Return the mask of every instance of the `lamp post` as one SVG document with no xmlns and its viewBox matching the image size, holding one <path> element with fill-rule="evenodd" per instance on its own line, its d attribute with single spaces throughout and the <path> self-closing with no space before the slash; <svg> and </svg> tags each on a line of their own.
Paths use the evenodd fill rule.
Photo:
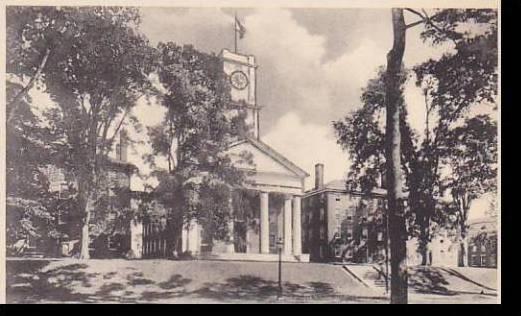
<svg viewBox="0 0 521 316">
<path fill-rule="evenodd" d="M 282 290 L 283 292 L 282 285 L 282 248 L 284 243 L 282 239 L 283 238 L 279 238 L 277 245 L 279 257 L 278 264 L 278 287 L 279 291 L 278 293 L 279 299 L 282 295 Z"/>
</svg>

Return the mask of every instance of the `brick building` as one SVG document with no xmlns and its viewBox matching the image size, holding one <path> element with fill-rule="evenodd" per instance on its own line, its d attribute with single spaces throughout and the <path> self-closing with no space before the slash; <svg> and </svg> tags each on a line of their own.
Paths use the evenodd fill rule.
<svg viewBox="0 0 521 316">
<path fill-rule="evenodd" d="M 478 267 L 497 268 L 497 217 L 490 217 L 488 218 L 480 218 L 469 221 L 468 252 L 468 265 L 474 267 Z"/>
<path fill-rule="evenodd" d="M 376 262 L 384 259 L 386 246 L 385 196 L 386 191 L 381 188 L 375 188 L 369 195 L 356 191 L 348 191 L 343 180 L 334 180 L 324 185 L 323 176 L 324 168 L 323 164 L 316 164 L 315 169 L 315 187 L 305 193 L 302 202 L 302 223 L 303 253 L 310 253 L 310 261 L 341 261 L 364 262 Z"/>
<path fill-rule="evenodd" d="M 82 221 L 80 213 L 74 209 L 75 204 L 69 200 L 77 186 L 75 179 L 65 171 L 53 165 L 48 165 L 45 171 L 49 182 L 49 191 L 58 193 L 59 198 L 64 204 L 69 201 L 70 207 L 58 212 L 56 220 L 57 228 L 62 237 L 57 240 L 48 240 L 45 249 L 39 249 L 56 256 L 68 256 L 73 255 L 78 251 Z M 102 173 L 100 190 L 105 190 L 106 199 L 103 212 L 100 216 L 108 217 L 109 221 L 117 218 L 118 212 L 125 208 L 130 208 L 130 182 L 132 175 L 138 168 L 127 161 L 128 146 L 125 133 L 121 132 L 119 141 L 116 146 L 115 157 L 110 157 L 106 164 L 106 172 Z M 129 232 L 121 229 L 114 229 L 113 233 L 97 233 L 91 239 L 91 254 L 95 257 L 111 257 L 123 255 L 130 247 L 130 239 Z M 92 218 L 96 217 L 96 214 L 92 214 Z M 120 194 L 127 191 L 129 194 Z"/>
</svg>

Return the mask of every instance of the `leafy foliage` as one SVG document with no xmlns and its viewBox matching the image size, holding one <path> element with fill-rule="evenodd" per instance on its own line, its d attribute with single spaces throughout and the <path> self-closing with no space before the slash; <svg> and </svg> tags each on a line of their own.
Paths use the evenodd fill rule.
<svg viewBox="0 0 521 316">
<path fill-rule="evenodd" d="M 160 183 L 155 193 L 170 213 L 169 218 L 178 222 L 188 223 L 195 219 L 205 227 L 205 232 L 214 238 L 221 239 L 226 238 L 228 231 L 228 222 L 233 215 L 230 210 L 233 188 L 239 188 L 245 180 L 245 173 L 233 165 L 232 158 L 225 152 L 229 145 L 244 136 L 247 128 L 243 111 L 232 108 L 229 85 L 224 76 L 221 62 L 217 56 L 200 52 L 189 46 L 179 46 L 171 42 L 159 44 L 160 61 L 158 71 L 159 79 L 166 92 L 160 96 L 161 103 L 167 110 L 163 123 L 148 129 L 153 151 L 147 158 L 151 164 L 155 164 L 155 158 L 158 154 L 168 160 L 168 170 L 154 172 Z M 247 162 L 252 159 L 247 153 L 242 153 L 238 158 Z"/>
<path fill-rule="evenodd" d="M 461 10 L 445 9 L 435 13 L 421 34 L 425 41 L 435 45 L 449 41 L 454 44 L 454 49 L 437 60 L 431 59 L 413 68 L 417 86 L 425 93 L 425 130 L 418 134 L 410 128 L 405 107 L 402 107 L 401 126 L 402 163 L 409 195 L 409 206 L 412 212 L 410 234 L 420 237 L 423 247 L 430 241 L 431 231 L 435 228 L 430 221 L 435 220 L 440 225 L 450 225 L 467 222 L 466 214 L 472 200 L 494 189 L 497 172 L 497 126 L 487 114 L 477 115 L 470 110 L 477 105 L 489 105 L 495 109 L 497 90 L 497 12 L 489 10 Z M 377 78 L 369 81 L 361 97 L 362 107 L 346 116 L 342 121 L 334 122 L 339 144 L 348 151 L 353 161 L 349 184 L 375 186 L 377 178 L 385 169 L 383 115 L 385 93 L 381 71 Z M 449 190 L 454 199 L 452 204 L 447 205 L 442 197 Z"/>
<path fill-rule="evenodd" d="M 49 146 L 51 162 L 73 178 L 76 184 L 78 209 L 84 226 L 90 224 L 91 209 L 96 208 L 98 212 L 104 211 L 101 201 L 105 193 L 98 190 L 101 179 L 100 175 L 109 167 L 108 153 L 112 148 L 116 136 L 125 121 L 135 122 L 130 112 L 137 99 L 149 91 L 150 85 L 147 75 L 154 69 L 155 50 L 148 45 L 148 41 L 138 33 L 139 13 L 135 8 L 103 7 L 10 7 L 8 13 L 8 72 L 21 79 L 30 76 L 29 84 L 20 91 L 24 93 L 37 76 L 56 105 L 44 113 L 47 135 L 40 139 Z M 88 229 L 82 235 L 82 255 L 88 258 Z M 17 101 L 28 97 L 19 93 L 11 101 L 12 109 L 19 111 Z M 96 216 L 99 220 L 104 216 Z"/>
</svg>

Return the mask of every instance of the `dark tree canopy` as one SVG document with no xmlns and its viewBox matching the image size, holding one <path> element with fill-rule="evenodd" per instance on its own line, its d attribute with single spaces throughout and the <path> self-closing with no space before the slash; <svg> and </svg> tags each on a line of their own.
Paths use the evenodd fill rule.
<svg viewBox="0 0 521 316">
<path fill-rule="evenodd" d="M 224 75 L 221 61 L 216 55 L 199 52 L 191 46 L 179 46 L 171 42 L 158 44 L 160 62 L 158 73 L 160 82 L 166 91 L 160 95 L 161 103 L 167 110 L 162 123 L 148 129 L 153 151 L 146 159 L 154 166 L 157 155 L 164 157 L 168 163 L 168 170 L 154 172 L 160 183 L 155 192 L 169 211 L 171 218 L 183 223 L 195 220 L 203 225 L 207 234 L 218 239 L 226 238 L 228 227 L 227 223 L 233 215 L 230 211 L 233 189 L 240 189 L 246 180 L 244 171 L 234 167 L 232 157 L 225 153 L 229 145 L 246 135 L 245 112 L 232 108 L 229 85 Z M 247 152 L 233 158 L 250 163 L 251 157 Z M 165 192 L 165 187 L 173 193 L 163 196 L 161 192 Z"/>
<path fill-rule="evenodd" d="M 486 192 L 493 191 L 497 175 L 496 163 L 497 125 L 494 118 L 486 114 L 475 114 L 474 108 L 488 106 L 492 110 L 497 109 L 497 12 L 492 10 L 458 10 L 448 9 L 436 11 L 424 26 L 421 36 L 427 44 L 436 45 L 448 42 L 454 47 L 437 60 L 431 59 L 405 71 L 404 77 L 414 78 L 417 85 L 424 93 L 425 125 L 424 131 L 413 131 L 407 121 L 406 106 L 401 106 L 401 152 L 406 188 L 409 193 L 409 205 L 412 217 L 409 233 L 420 237 L 424 245 L 430 241 L 431 219 L 442 225 L 452 225 L 442 213 L 457 214 L 457 204 L 467 209 L 459 211 L 458 222 L 465 223 L 470 202 Z M 385 97 L 383 72 L 369 81 L 361 96 L 361 107 L 347 115 L 344 119 L 333 123 L 340 144 L 349 154 L 353 162 L 348 183 L 359 187 L 376 185 L 378 177 L 385 170 L 384 141 L 385 134 L 384 129 Z M 454 204 L 447 205 L 442 196 L 450 193 L 454 198 Z M 460 202 L 463 193 L 465 204 Z"/>
</svg>

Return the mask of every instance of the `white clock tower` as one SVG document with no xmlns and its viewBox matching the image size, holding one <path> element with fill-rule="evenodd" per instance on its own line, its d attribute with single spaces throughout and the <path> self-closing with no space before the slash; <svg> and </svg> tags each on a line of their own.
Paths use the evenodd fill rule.
<svg viewBox="0 0 521 316">
<path fill-rule="evenodd" d="M 256 99 L 256 67 L 254 55 L 244 55 L 232 52 L 227 49 L 223 49 L 220 55 L 223 65 L 224 72 L 231 85 L 231 97 L 233 102 L 238 106 L 247 106 L 247 114 L 246 123 L 251 126 L 252 135 L 255 139 L 259 139 L 259 113 L 260 107 L 257 106 Z"/>
</svg>

